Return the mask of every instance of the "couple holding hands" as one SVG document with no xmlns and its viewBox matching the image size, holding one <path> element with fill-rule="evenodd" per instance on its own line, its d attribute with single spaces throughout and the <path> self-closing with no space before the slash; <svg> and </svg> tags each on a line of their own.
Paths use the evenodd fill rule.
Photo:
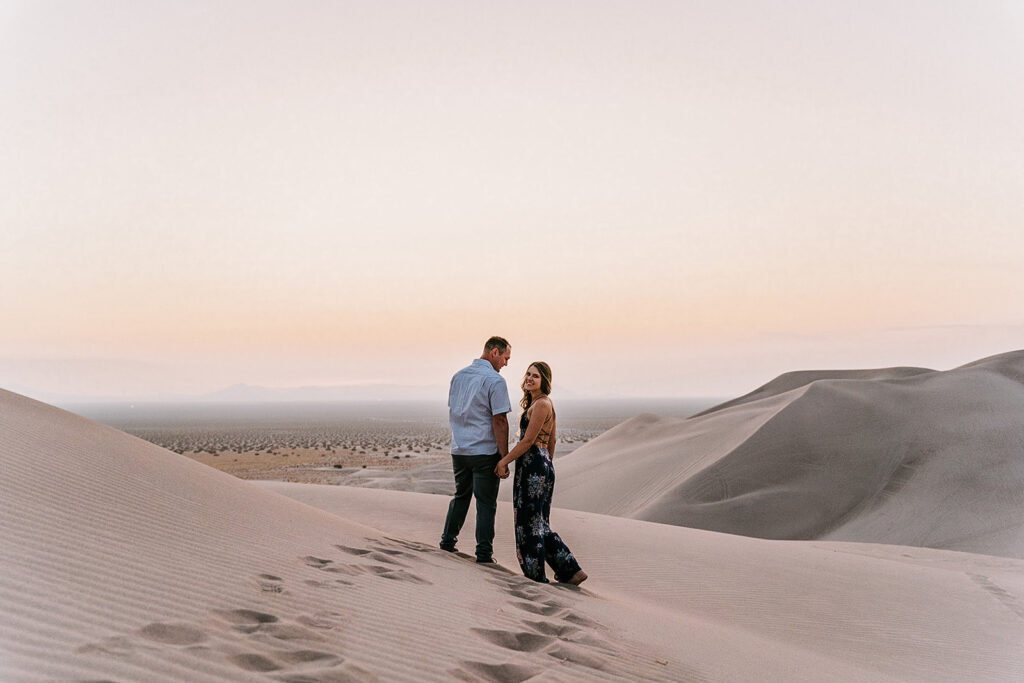
<svg viewBox="0 0 1024 683">
<path fill-rule="evenodd" d="M 440 545 L 443 550 L 453 551 L 468 511 L 471 497 L 476 497 L 476 560 L 482 563 L 492 562 L 495 514 L 500 480 L 509 477 L 509 463 L 516 462 L 513 484 L 514 525 L 517 556 L 524 575 L 533 580 L 546 583 L 545 564 L 551 564 L 556 581 L 579 585 L 588 577 L 562 540 L 548 525 L 554 484 L 553 458 L 556 440 L 555 410 L 549 396 L 551 389 L 551 369 L 545 362 L 533 362 L 523 378 L 519 442 L 508 450 L 509 425 L 506 414 L 511 411 L 506 382 L 499 373 L 511 358 L 511 345 L 502 337 L 491 337 L 485 344 L 482 356 L 452 377 L 448 401 L 452 438 L 451 450 L 456 490 L 450 503 Z"/>
</svg>

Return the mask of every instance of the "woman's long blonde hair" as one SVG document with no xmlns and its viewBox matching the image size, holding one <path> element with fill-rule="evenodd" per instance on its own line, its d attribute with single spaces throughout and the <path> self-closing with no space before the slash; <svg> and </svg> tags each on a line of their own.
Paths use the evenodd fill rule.
<svg viewBox="0 0 1024 683">
<path fill-rule="evenodd" d="M 546 363 L 542 361 L 537 361 L 530 364 L 527 369 L 527 373 L 530 367 L 536 368 L 541 377 L 541 393 L 546 396 L 551 393 L 552 383 L 552 375 L 550 366 Z M 526 390 L 526 378 L 525 373 L 521 385 L 524 395 L 520 402 L 520 406 L 524 411 L 528 409 L 532 403 L 532 397 L 529 391 Z"/>
</svg>

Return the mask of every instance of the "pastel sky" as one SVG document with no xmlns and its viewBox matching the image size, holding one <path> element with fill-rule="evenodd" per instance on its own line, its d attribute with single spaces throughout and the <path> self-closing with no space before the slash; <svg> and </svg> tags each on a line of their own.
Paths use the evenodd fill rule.
<svg viewBox="0 0 1024 683">
<path fill-rule="evenodd" d="M 943 369 L 1024 346 L 1024 3 L 1011 1 L 489 2 L 0 2 L 0 386 L 44 397 L 203 393 L 239 382 L 276 386 L 390 383 L 442 386 L 495 333 L 513 341 L 513 361 L 505 372 L 514 388 L 530 360 L 548 360 L 565 395 L 733 396 L 789 370 L 914 365 Z"/>
</svg>

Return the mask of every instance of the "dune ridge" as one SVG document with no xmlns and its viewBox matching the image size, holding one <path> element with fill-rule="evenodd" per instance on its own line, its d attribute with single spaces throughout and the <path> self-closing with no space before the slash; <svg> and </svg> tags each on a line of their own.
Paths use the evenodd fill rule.
<svg viewBox="0 0 1024 683">
<path fill-rule="evenodd" d="M 900 379 L 935 372 L 931 369 L 914 367 L 894 367 L 888 368 L 853 370 L 809 370 L 793 371 L 785 373 L 747 394 L 704 410 L 690 417 L 698 417 L 729 408 L 785 393 L 808 385 L 816 381 L 829 380 L 879 380 Z"/>
<path fill-rule="evenodd" d="M 1024 448 L 1020 436 L 1024 431 L 1024 350 L 987 358 L 946 372 L 910 368 L 844 373 L 791 373 L 746 396 L 684 420 L 639 416 L 603 434 L 558 462 L 558 505 L 574 509 L 756 537 L 778 539 L 827 539 L 948 549 L 1021 558 L 1024 552 Z"/>
</svg>

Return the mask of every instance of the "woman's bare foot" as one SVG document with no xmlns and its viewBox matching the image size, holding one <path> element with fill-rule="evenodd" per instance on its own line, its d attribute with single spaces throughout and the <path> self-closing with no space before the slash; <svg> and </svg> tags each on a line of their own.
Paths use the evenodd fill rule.
<svg viewBox="0 0 1024 683">
<path fill-rule="evenodd" d="M 579 570 L 566 582 L 570 584 L 578 586 L 580 584 L 588 578 L 588 576 L 583 570 Z"/>
</svg>

